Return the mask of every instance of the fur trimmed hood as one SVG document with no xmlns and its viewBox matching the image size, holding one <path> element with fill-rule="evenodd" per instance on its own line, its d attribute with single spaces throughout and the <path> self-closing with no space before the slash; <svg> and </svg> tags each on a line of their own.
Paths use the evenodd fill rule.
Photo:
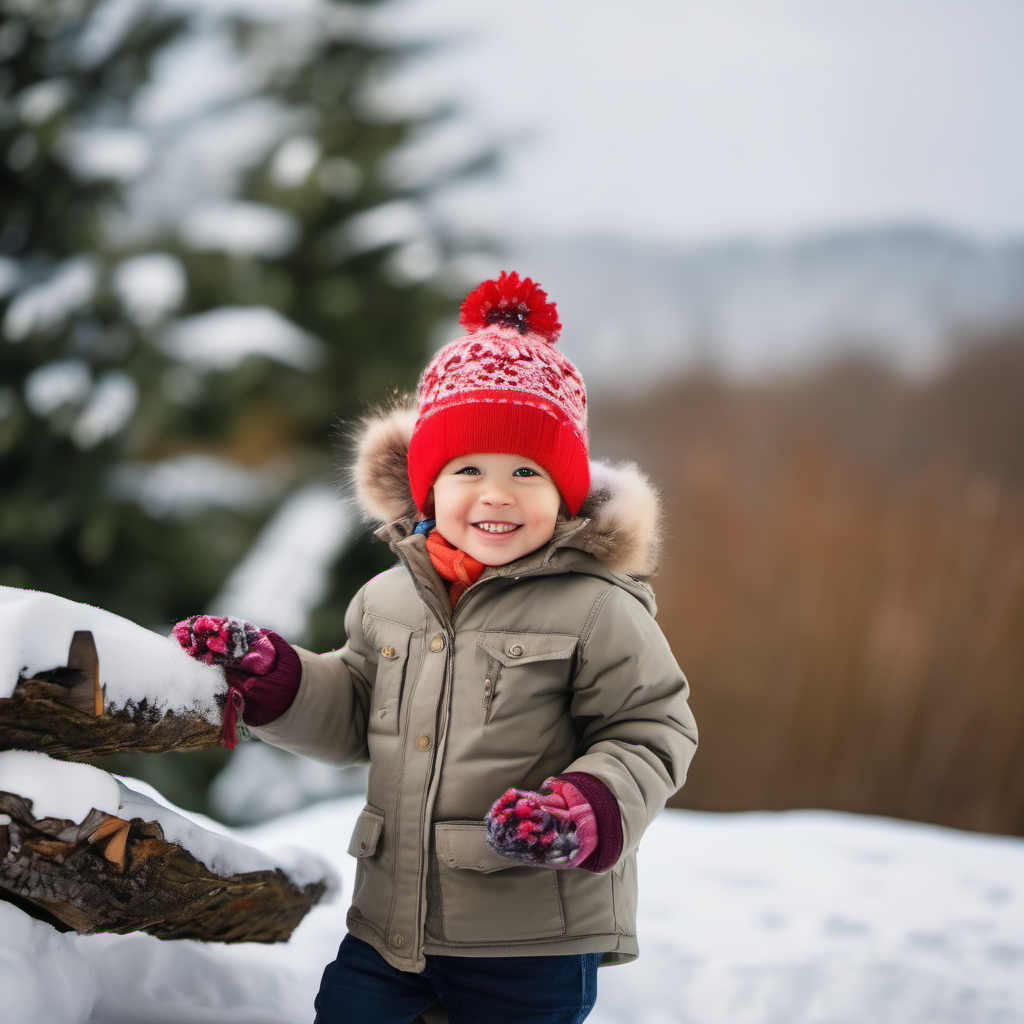
<svg viewBox="0 0 1024 1024">
<path fill-rule="evenodd" d="M 578 517 L 582 524 L 567 541 L 568 545 L 584 551 L 613 570 L 642 580 L 655 574 L 659 563 L 662 515 L 659 495 L 649 479 L 632 463 L 608 464 L 591 460 L 591 486 Z M 355 502 L 365 519 L 380 524 L 416 517 L 417 512 L 410 488 L 406 459 L 416 417 L 414 406 L 402 404 L 367 415 L 354 434 L 354 457 L 347 471 Z"/>
</svg>

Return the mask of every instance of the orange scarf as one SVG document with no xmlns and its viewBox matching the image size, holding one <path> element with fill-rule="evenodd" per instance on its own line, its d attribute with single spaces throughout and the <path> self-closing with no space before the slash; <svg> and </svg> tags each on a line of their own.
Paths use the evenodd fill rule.
<svg viewBox="0 0 1024 1024">
<path fill-rule="evenodd" d="M 449 582 L 449 592 L 453 609 L 466 589 L 478 580 L 486 565 L 460 549 L 453 546 L 434 529 L 426 535 L 426 546 L 433 565 L 441 577 Z"/>
</svg>

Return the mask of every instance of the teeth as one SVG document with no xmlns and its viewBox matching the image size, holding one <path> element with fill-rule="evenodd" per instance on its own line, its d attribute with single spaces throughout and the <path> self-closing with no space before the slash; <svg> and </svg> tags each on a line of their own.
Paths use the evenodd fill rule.
<svg viewBox="0 0 1024 1024">
<path fill-rule="evenodd" d="M 488 522 L 481 522 L 474 524 L 476 527 L 490 533 L 498 534 L 511 532 L 518 528 L 517 524 L 498 523 Z"/>
</svg>

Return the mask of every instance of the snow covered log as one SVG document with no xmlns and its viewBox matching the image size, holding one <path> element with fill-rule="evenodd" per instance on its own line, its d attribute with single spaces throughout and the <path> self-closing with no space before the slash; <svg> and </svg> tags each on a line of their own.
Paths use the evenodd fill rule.
<svg viewBox="0 0 1024 1024">
<path fill-rule="evenodd" d="M 40 592 L 0 587 L 0 749 L 39 750 L 67 760 L 85 760 L 112 753 L 193 750 L 218 745 L 221 735 L 221 715 L 227 689 L 222 669 L 190 659 L 176 642 L 105 611 Z"/>
<path fill-rule="evenodd" d="M 129 789 L 98 769 L 50 761 L 41 755 L 15 751 L 0 754 L 0 897 L 63 931 L 128 933 L 140 930 L 163 939 L 192 939 L 223 942 L 273 942 L 286 940 L 307 912 L 335 885 L 332 871 L 316 857 L 289 873 L 261 852 L 211 832 Z M 62 807 L 73 817 L 57 817 L 44 812 Z M 173 843 L 165 833 L 165 825 L 181 840 Z M 9 791 L 26 787 L 31 797 Z M 74 821 L 86 803 L 95 805 Z M 153 815 L 149 821 L 132 811 Z M 194 850 L 204 855 L 210 866 Z"/>
<path fill-rule="evenodd" d="M 283 942 L 327 889 L 322 881 L 299 888 L 278 868 L 222 877 L 215 874 L 183 848 L 166 841 L 159 823 L 123 819 L 94 810 L 80 823 L 48 818 L 35 820 L 29 802 L 13 794 L 0 792 L 0 811 L 11 819 L 7 826 L 0 825 L 0 896 L 61 930 L 83 933 L 142 931 L 163 939 L 192 939 L 227 942 Z"/>
</svg>

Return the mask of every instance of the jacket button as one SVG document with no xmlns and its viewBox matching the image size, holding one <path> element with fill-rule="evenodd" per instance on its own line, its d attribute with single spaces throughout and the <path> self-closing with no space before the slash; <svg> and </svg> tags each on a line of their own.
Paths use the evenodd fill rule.
<svg viewBox="0 0 1024 1024">
<path fill-rule="evenodd" d="M 397 948 L 402 948 L 405 943 L 404 937 L 400 934 L 395 934 L 392 938 L 392 945 Z"/>
<path fill-rule="evenodd" d="M 416 738 L 415 744 L 418 749 L 422 751 L 425 751 L 429 749 L 431 745 L 431 740 L 429 736 L 421 735 Z"/>
<path fill-rule="evenodd" d="M 445 645 L 445 638 L 443 634 L 436 634 L 431 640 L 429 644 L 430 650 L 436 653 L 444 649 Z"/>
<path fill-rule="evenodd" d="M 382 647 L 380 652 L 383 657 L 387 659 L 393 659 L 396 654 L 395 649 L 392 645 L 387 645 Z"/>
<path fill-rule="evenodd" d="M 513 643 L 508 649 L 509 656 L 517 658 L 522 656 L 524 653 L 524 647 L 518 643 Z"/>
</svg>

